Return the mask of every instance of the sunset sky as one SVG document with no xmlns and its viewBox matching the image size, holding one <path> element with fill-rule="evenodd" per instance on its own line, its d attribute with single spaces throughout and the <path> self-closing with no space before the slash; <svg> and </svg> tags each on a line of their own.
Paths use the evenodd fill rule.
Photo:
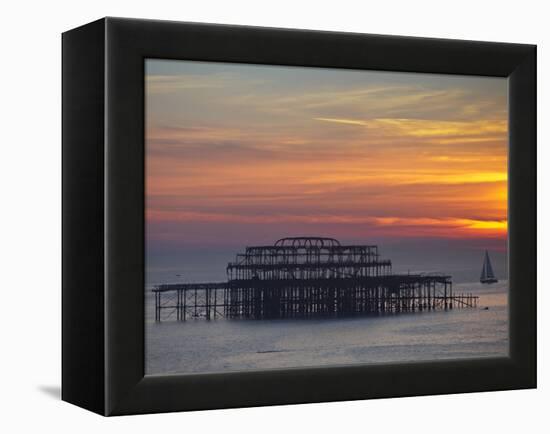
<svg viewBox="0 0 550 434">
<path fill-rule="evenodd" d="M 147 242 L 154 249 L 200 246 L 240 247 L 245 245 L 270 244 L 283 236 L 320 235 L 358 243 L 392 243 L 405 240 L 441 240 L 465 247 L 505 249 L 507 221 L 507 80 L 496 78 L 230 64 L 159 60 L 146 61 L 146 192 Z"/>
</svg>

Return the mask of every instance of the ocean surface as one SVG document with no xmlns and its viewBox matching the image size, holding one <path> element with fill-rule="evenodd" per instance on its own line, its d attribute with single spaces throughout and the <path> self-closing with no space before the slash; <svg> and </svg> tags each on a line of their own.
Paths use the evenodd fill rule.
<svg viewBox="0 0 550 434">
<path fill-rule="evenodd" d="M 428 311 L 377 316 L 344 318 L 273 320 L 219 319 L 208 321 L 201 318 L 178 323 L 172 319 L 159 323 L 154 322 L 154 298 L 150 290 L 146 290 L 146 375 L 169 374 L 208 373 L 338 365 L 496 357 L 507 357 L 509 350 L 508 315 L 508 281 L 501 281 L 495 284 L 465 283 L 452 285 L 454 293 L 470 292 L 480 297 L 478 307 L 440 311 Z"/>
</svg>

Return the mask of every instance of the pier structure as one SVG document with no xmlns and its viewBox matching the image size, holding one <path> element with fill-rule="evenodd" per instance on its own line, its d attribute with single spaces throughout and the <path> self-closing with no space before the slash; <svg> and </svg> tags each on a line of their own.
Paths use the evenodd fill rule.
<svg viewBox="0 0 550 434">
<path fill-rule="evenodd" d="M 155 320 L 159 321 L 173 318 L 181 322 L 191 318 L 214 319 L 218 317 L 263 319 L 294 318 L 389 314 L 441 309 L 477 307 L 478 297 L 471 294 L 453 294 L 451 276 L 437 273 L 393 274 L 391 260 L 380 258 L 377 245 L 343 245 L 333 238 L 309 237 L 279 239 L 274 245 L 247 247 L 244 253 L 237 254 L 234 262 L 227 264 L 227 282 L 168 284 L 156 286 L 153 290 L 155 297 Z"/>
</svg>

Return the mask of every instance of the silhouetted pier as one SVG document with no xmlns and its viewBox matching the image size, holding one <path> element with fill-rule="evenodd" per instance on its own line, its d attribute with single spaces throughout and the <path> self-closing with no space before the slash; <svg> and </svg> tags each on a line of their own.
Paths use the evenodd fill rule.
<svg viewBox="0 0 550 434">
<path fill-rule="evenodd" d="M 442 274 L 393 274 L 391 261 L 379 257 L 377 245 L 341 245 L 336 239 L 324 238 L 299 237 L 282 239 L 270 246 L 247 247 L 244 253 L 237 255 L 235 261 L 227 265 L 227 282 L 168 284 L 156 286 L 153 290 L 155 294 L 155 321 L 171 319 L 182 321 L 192 318 L 214 319 L 218 317 L 235 318 L 298 318 L 384 314 L 470 307 L 477 307 L 478 297 L 471 294 L 453 294 L 451 276 Z"/>
</svg>

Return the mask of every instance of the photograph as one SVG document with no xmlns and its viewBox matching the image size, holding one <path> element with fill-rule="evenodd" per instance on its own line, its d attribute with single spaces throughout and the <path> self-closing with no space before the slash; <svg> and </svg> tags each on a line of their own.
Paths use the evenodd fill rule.
<svg viewBox="0 0 550 434">
<path fill-rule="evenodd" d="M 223 373 L 301 368 L 509 357 L 508 252 L 508 169 L 509 139 L 508 78 L 479 76 L 146 58 L 144 67 L 145 179 L 145 312 L 145 375 Z"/>
<path fill-rule="evenodd" d="M 550 171 L 545 167 L 550 161 L 550 87 L 544 83 L 550 72 L 548 17 L 540 1 L 528 0 L 503 7 L 502 2 L 465 0 L 453 8 L 436 0 L 381 2 L 206 0 L 198 2 L 99 0 L 85 4 L 61 0 L 52 2 L 3 2 L 3 90 L 2 203 L 4 303 L 1 318 L 4 413 L 0 419 L 0 433 L 154 434 L 182 429 L 203 434 L 358 434 L 365 430 L 404 434 L 539 433 L 547 424 L 550 378 L 545 372 L 549 356 L 550 316 L 545 311 L 550 239 Z"/>
</svg>

